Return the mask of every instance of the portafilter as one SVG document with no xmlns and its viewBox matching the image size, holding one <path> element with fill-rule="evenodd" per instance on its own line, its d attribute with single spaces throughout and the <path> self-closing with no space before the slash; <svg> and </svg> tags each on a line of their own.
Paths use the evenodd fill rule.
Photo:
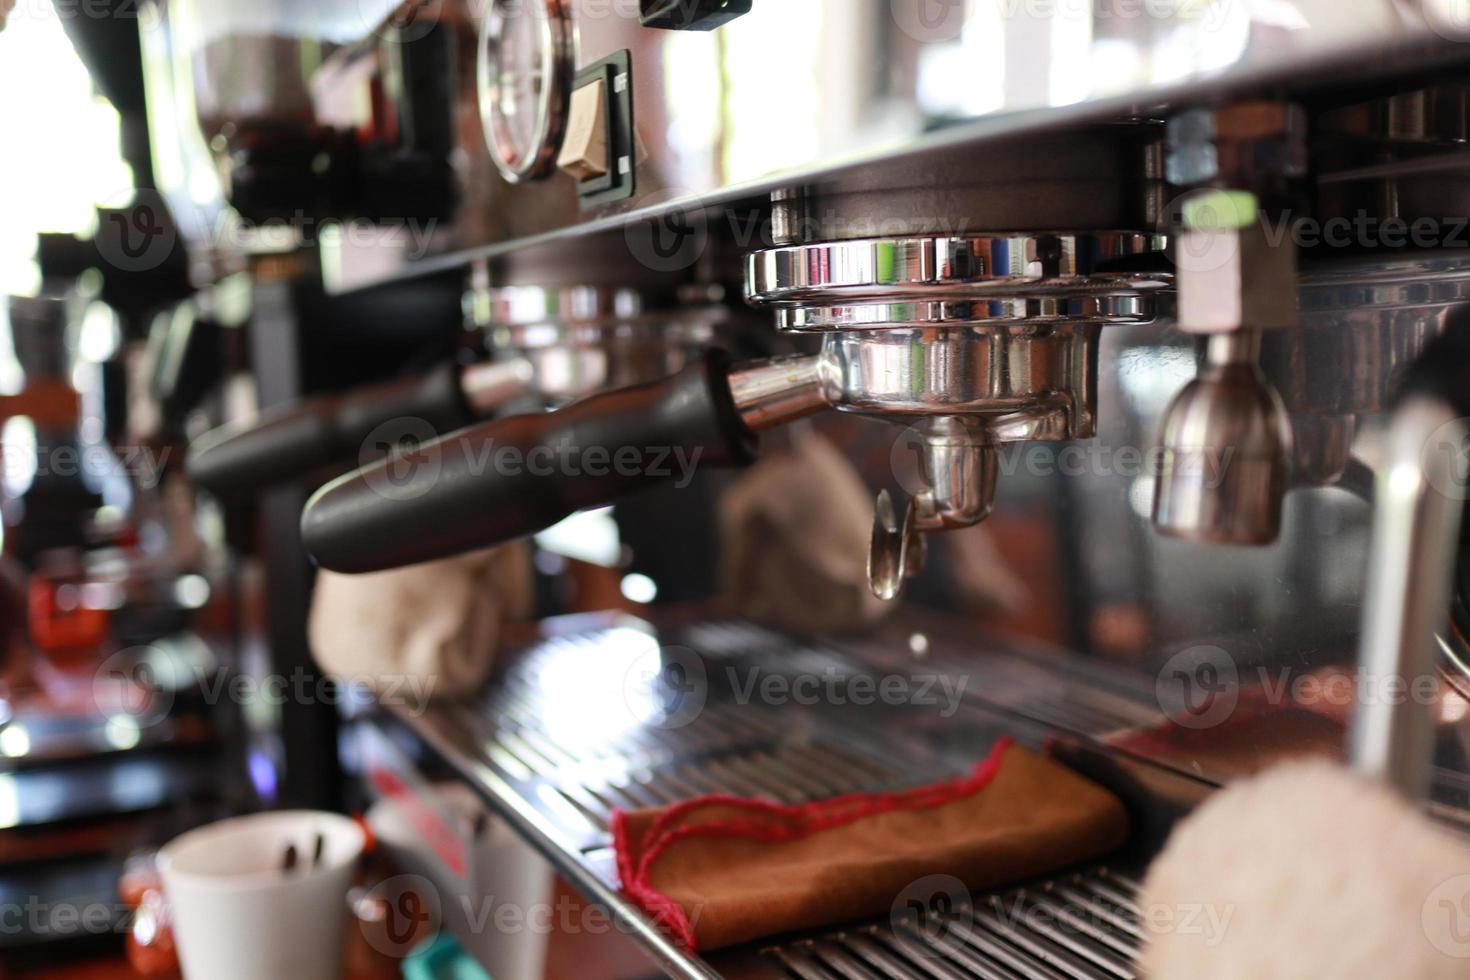
<svg viewBox="0 0 1470 980">
<path fill-rule="evenodd" d="M 828 408 L 913 427 L 918 436 L 925 485 L 900 516 L 886 495 L 880 497 L 869 573 L 876 593 L 891 598 L 922 564 L 922 532 L 970 526 L 984 518 L 991 508 L 997 475 L 996 449 L 1007 441 L 1089 438 L 1095 422 L 1097 342 L 1101 325 L 1151 321 L 1154 292 L 1170 283 L 1167 275 L 1110 270 L 1162 245 L 1156 237 L 1129 233 L 1029 233 L 859 240 L 783 246 L 753 253 L 747 267 L 747 300 L 775 312 L 779 329 L 821 335 L 820 354 L 738 364 L 715 352 L 668 379 L 585 398 L 553 413 L 513 417 L 469 429 L 341 478 L 318 491 L 302 516 L 305 546 L 325 569 L 358 574 L 437 559 L 531 534 L 581 509 L 605 504 L 699 466 L 742 466 L 755 458 L 760 432 Z"/>
</svg>

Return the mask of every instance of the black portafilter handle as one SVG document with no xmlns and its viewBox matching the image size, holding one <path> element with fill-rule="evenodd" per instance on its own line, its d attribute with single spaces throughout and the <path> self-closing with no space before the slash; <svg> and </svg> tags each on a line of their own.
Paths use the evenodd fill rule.
<svg viewBox="0 0 1470 980">
<path fill-rule="evenodd" d="M 196 485 L 220 497 L 238 497 L 300 478 L 322 468 L 336 464 L 361 465 L 364 452 L 374 457 L 388 453 L 391 434 L 386 434 L 381 449 L 366 444 L 378 429 L 398 420 L 419 429 L 445 433 L 461 429 L 480 419 L 463 390 L 460 366 L 450 361 L 426 375 L 358 389 L 342 395 L 318 397 L 274 411 L 247 427 L 226 426 L 210 432 L 191 443 L 184 471 Z"/>
<path fill-rule="evenodd" d="M 669 379 L 596 395 L 550 413 L 510 417 L 459 432 L 342 477 L 320 489 L 306 505 L 302 525 L 304 545 L 322 568 L 341 573 L 367 573 L 442 559 L 533 534 L 583 509 L 604 505 L 654 485 L 687 479 L 701 466 L 742 466 L 754 459 L 758 439 L 742 420 L 730 390 L 728 356 L 716 351 Z"/>
</svg>

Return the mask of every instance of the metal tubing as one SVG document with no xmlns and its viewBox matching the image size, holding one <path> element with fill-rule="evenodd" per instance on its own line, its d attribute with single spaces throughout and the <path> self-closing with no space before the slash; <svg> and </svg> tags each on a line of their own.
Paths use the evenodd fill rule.
<svg viewBox="0 0 1470 980">
<path fill-rule="evenodd" d="M 1434 737 L 1430 680 L 1435 679 L 1436 635 L 1446 628 L 1464 498 L 1453 491 L 1463 485 L 1457 470 L 1470 429 L 1449 404 L 1436 398 L 1416 394 L 1405 400 L 1392 417 L 1386 464 L 1378 479 L 1359 661 L 1358 700 L 1350 737 L 1350 762 L 1355 769 L 1393 786 L 1411 800 L 1422 800 L 1429 792 L 1433 761 Z"/>
</svg>

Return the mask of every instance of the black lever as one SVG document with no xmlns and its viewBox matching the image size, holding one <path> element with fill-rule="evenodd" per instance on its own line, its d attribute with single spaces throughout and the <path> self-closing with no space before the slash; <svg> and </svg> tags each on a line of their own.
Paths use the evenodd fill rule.
<svg viewBox="0 0 1470 980">
<path fill-rule="evenodd" d="M 512 417 L 468 429 L 342 477 L 319 490 L 305 508 L 302 527 L 305 547 L 323 568 L 344 573 L 372 572 L 448 557 L 532 534 L 584 509 L 605 504 L 653 485 L 689 477 L 697 467 L 743 465 L 753 460 L 758 442 L 737 411 L 730 389 L 727 357 L 716 351 L 672 378 L 590 397 L 552 413 Z"/>
<path fill-rule="evenodd" d="M 437 432 L 450 433 L 472 424 L 482 418 L 471 405 L 462 385 L 462 368 L 451 362 L 424 376 L 387 383 L 341 395 L 316 398 L 271 413 L 249 427 L 223 427 L 198 438 L 190 447 L 184 469 L 195 484 L 221 497 L 243 495 L 295 479 L 332 464 L 360 465 L 364 450 L 375 456 L 388 454 L 388 445 L 379 450 L 364 444 L 381 425 L 400 419 L 420 421 Z"/>
</svg>

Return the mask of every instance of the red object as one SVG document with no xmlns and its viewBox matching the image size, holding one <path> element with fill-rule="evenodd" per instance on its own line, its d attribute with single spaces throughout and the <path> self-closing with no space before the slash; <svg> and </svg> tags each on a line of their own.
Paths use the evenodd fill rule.
<svg viewBox="0 0 1470 980">
<path fill-rule="evenodd" d="M 365 814 L 353 814 L 352 818 L 362 831 L 364 835 L 364 841 L 363 854 L 372 855 L 377 849 L 377 838 Z"/>
<path fill-rule="evenodd" d="M 107 610 L 86 608 L 81 603 L 80 586 L 70 582 L 59 582 L 43 575 L 34 575 L 29 583 L 29 633 L 34 645 L 47 654 L 65 656 L 93 652 L 107 640 L 111 616 Z"/>
<path fill-rule="evenodd" d="M 368 777 L 376 789 L 400 808 L 413 828 L 453 874 L 462 878 L 468 874 L 468 858 L 464 841 L 424 799 L 393 772 L 382 766 L 371 764 L 368 768 Z"/>
</svg>

